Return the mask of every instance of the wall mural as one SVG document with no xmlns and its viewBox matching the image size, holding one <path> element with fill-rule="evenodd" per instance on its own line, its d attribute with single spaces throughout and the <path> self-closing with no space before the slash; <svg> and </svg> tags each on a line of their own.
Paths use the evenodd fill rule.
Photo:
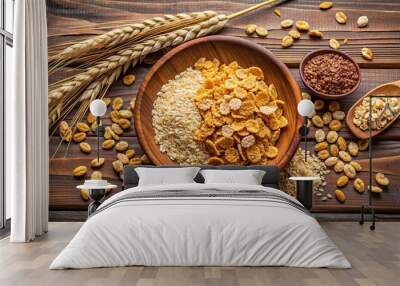
<svg viewBox="0 0 400 286">
<path fill-rule="evenodd" d="M 88 194 L 75 188 L 86 178 L 104 178 L 120 186 L 123 166 L 127 164 L 272 164 L 281 167 L 281 189 L 292 195 L 296 190 L 288 176 L 315 176 L 319 178 L 314 184 L 313 211 L 356 211 L 367 202 L 368 172 L 368 127 L 369 103 L 367 93 L 390 95 L 400 94 L 400 69 L 373 69 L 385 65 L 385 57 L 367 47 L 361 48 L 352 39 L 358 30 L 373 28 L 375 24 L 353 11 L 334 12 L 330 7 L 318 7 L 311 12 L 290 2 L 275 8 L 258 7 L 254 13 L 236 13 L 252 5 L 243 2 L 236 5 L 204 1 L 190 6 L 178 1 L 143 3 L 136 1 L 107 2 L 100 4 L 77 1 L 48 1 L 49 56 L 50 188 L 50 208 L 54 210 L 87 209 Z M 400 212 L 400 135 L 397 117 L 400 113 L 400 98 L 374 98 L 371 105 L 374 161 L 373 202 L 379 211 Z M 96 119 L 88 110 L 90 101 L 101 98 L 107 105 L 107 113 L 101 120 L 103 131 L 100 144 L 100 160 L 96 159 Z M 304 120 L 297 113 L 297 104 L 302 99 L 312 99 L 316 112 L 309 117 L 308 148 L 298 130 Z M 335 20 L 326 27 L 313 26 L 313 13 L 323 13 Z M 200 38 L 214 34 L 232 36 L 221 43 L 210 44 Z M 347 27 L 346 37 L 334 38 L 335 31 Z M 178 45 L 182 50 L 162 57 Z M 198 38 L 195 46 L 189 41 Z M 303 160 L 307 149 L 309 159 Z M 358 22 L 350 29 L 351 21 Z M 160 58 L 163 64 L 154 65 Z M 385 47 L 396 45 L 390 41 Z M 326 50 L 309 54 L 318 49 Z M 109 193 L 121 191 L 121 187 Z M 291 68 L 286 69 L 282 62 Z"/>
</svg>

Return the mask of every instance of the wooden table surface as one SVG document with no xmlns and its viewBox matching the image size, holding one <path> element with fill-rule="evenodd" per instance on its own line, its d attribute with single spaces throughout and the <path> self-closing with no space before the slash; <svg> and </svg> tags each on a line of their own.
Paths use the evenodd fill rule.
<svg viewBox="0 0 400 286">
<path fill-rule="evenodd" d="M 339 49 L 353 56 L 361 68 L 362 81 L 359 90 L 341 101 L 344 110 L 348 109 L 354 102 L 369 90 L 380 84 L 400 79 L 400 1 L 334 1 L 334 7 L 327 11 L 321 11 L 318 6 L 320 1 L 306 0 L 304 1 L 287 1 L 279 5 L 283 16 L 277 17 L 271 8 L 265 8 L 244 17 L 232 21 L 220 34 L 242 37 L 259 44 L 271 51 L 288 66 L 302 89 L 305 90 L 299 77 L 298 68 L 300 61 L 306 53 L 321 48 L 328 48 L 328 40 L 333 37 L 339 40 L 349 38 L 348 43 Z M 240 0 L 230 1 L 221 0 L 213 1 L 130 1 L 126 0 L 112 1 L 47 0 L 49 42 L 49 46 L 73 39 L 85 39 L 90 35 L 102 32 L 99 28 L 102 23 L 118 20 L 124 20 L 128 22 L 137 22 L 161 14 L 210 10 L 229 14 L 261 1 Z M 80 152 L 78 144 L 72 144 L 65 158 L 66 145 L 62 145 L 54 158 L 50 160 L 50 208 L 59 210 L 84 209 L 88 205 L 80 197 L 79 192 L 74 188 L 82 181 L 72 178 L 72 171 L 74 167 L 82 164 L 88 166 L 94 154 L 86 156 Z M 373 149 L 374 159 L 374 171 L 384 172 L 391 180 L 390 188 L 378 197 L 374 197 L 373 202 L 378 210 L 389 212 L 400 212 L 400 119 L 378 137 L 374 139 Z M 310 39 L 306 34 L 289 49 L 282 49 L 279 42 L 288 32 L 281 29 L 279 23 L 286 18 L 297 20 L 304 20 L 310 23 L 311 27 L 319 29 L 325 35 L 323 40 Z M 360 195 L 349 186 L 344 189 L 347 199 L 346 204 L 340 204 L 334 199 L 323 202 L 318 198 L 314 198 L 313 211 L 358 211 L 361 204 L 367 202 L 367 194 Z M 139 85 L 151 66 L 142 64 L 133 71 L 137 78 L 136 82 L 132 87 L 126 88 L 119 82 L 113 85 L 107 96 L 111 97 L 122 96 L 127 103 L 136 95 Z M 243 26 L 248 23 L 254 23 L 268 28 L 269 34 L 267 38 L 250 38 L 243 33 Z M 117 184 L 122 185 L 111 167 L 111 161 L 115 160 L 115 151 L 102 152 L 102 157 L 106 158 L 106 166 L 101 170 L 107 179 Z M 360 176 L 367 182 L 368 176 L 368 152 L 362 152 L 356 159 L 364 166 Z M 124 134 L 124 140 L 128 141 L 138 153 L 142 153 L 136 137 L 134 129 Z M 327 178 L 326 192 L 334 193 L 337 174 L 332 173 Z M 347 13 L 348 21 L 346 25 L 339 25 L 333 17 L 338 10 Z M 373 61 L 364 60 L 360 53 L 361 47 L 370 47 L 374 53 Z M 369 24 L 365 29 L 357 28 L 356 19 L 363 15 L 369 16 Z M 50 140 L 50 156 L 52 156 L 59 142 L 59 138 L 53 136 Z M 356 139 L 345 126 L 339 134 L 347 139 Z M 95 147 L 95 137 L 90 136 L 87 141 Z M 315 132 L 311 127 L 310 140 Z M 103 121 L 106 125 L 111 121 L 107 118 Z"/>
</svg>

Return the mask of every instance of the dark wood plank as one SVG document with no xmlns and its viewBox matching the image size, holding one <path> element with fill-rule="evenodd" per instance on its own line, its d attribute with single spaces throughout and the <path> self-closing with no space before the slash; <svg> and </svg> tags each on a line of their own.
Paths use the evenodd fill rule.
<svg viewBox="0 0 400 286">
<path fill-rule="evenodd" d="M 369 90 L 380 84 L 400 79 L 400 2 L 388 1 L 335 1 L 335 8 L 322 13 L 318 8 L 319 1 L 309 0 L 307 1 L 289 1 L 280 6 L 282 17 L 280 18 L 273 14 L 272 9 L 263 9 L 244 18 L 233 21 L 221 33 L 245 38 L 269 49 L 285 63 L 292 67 L 291 71 L 301 88 L 304 89 L 298 74 L 297 67 L 302 57 L 308 52 L 320 47 L 327 48 L 327 40 L 311 40 L 305 35 L 289 49 L 281 49 L 279 40 L 287 33 L 279 28 L 279 23 L 283 18 L 303 19 L 323 31 L 326 39 L 333 37 L 340 39 L 349 38 L 349 43 L 340 49 L 352 55 L 361 66 L 362 80 L 360 87 L 354 94 L 341 100 L 342 110 L 348 110 L 353 103 Z M 48 21 L 50 45 L 63 42 L 67 40 L 86 39 L 88 34 L 102 33 L 104 24 L 118 19 L 127 22 L 140 21 L 150 17 L 166 13 L 198 11 L 210 9 L 223 13 L 227 13 L 239 10 L 259 1 L 171 1 L 108 1 L 48 0 Z M 88 166 L 95 153 L 86 156 L 80 152 L 77 144 L 71 144 L 67 158 L 63 159 L 67 145 L 63 144 L 54 159 L 50 161 L 50 205 L 52 209 L 85 209 L 88 204 L 81 199 L 75 186 L 83 180 L 72 178 L 72 169 L 81 163 Z M 381 211 L 400 211 L 400 168 L 399 164 L 400 148 L 400 120 L 397 120 L 391 127 L 374 139 L 374 170 L 387 173 L 392 182 L 389 190 L 373 201 Z M 334 199 L 322 203 L 319 198 L 314 198 L 314 211 L 358 211 L 361 203 L 366 202 L 366 194 L 360 195 L 349 186 L 344 190 L 348 200 L 343 206 Z M 118 81 L 106 95 L 110 97 L 123 96 L 126 106 L 132 97 L 136 96 L 138 88 L 150 66 L 141 65 L 134 70 L 137 80 L 132 87 L 126 88 Z M 268 27 L 270 31 L 269 36 L 265 39 L 245 37 L 241 28 L 248 23 L 254 23 Z M 102 171 L 108 180 L 121 185 L 121 182 L 113 171 L 110 164 L 116 155 L 114 150 L 101 152 L 108 162 Z M 143 153 L 136 137 L 136 131 L 132 128 L 123 136 L 139 154 Z M 367 62 L 360 57 L 360 49 L 365 46 L 373 48 L 376 56 L 373 62 Z M 334 13 L 339 10 L 345 11 L 349 18 L 349 23 L 343 26 L 336 23 L 334 19 Z M 359 15 L 368 15 L 371 24 L 365 29 L 358 29 L 354 23 Z M 361 177 L 367 181 L 367 152 L 362 152 L 358 157 L 364 168 Z M 326 192 L 334 192 L 337 175 L 333 173 L 328 176 L 328 184 Z M 345 125 L 339 134 L 349 140 L 356 139 Z M 53 155 L 59 140 L 56 136 L 50 140 L 50 155 Z M 88 141 L 95 148 L 95 137 L 90 133 Z M 110 120 L 107 116 L 102 122 L 106 125 L 110 125 Z M 309 136 L 311 140 L 315 130 L 312 126 Z M 62 78 L 65 74 L 61 73 L 51 79 Z"/>
<path fill-rule="evenodd" d="M 400 67 L 400 29 L 398 20 L 400 16 L 400 2 L 394 1 L 344 1 L 335 1 L 335 7 L 327 11 L 319 11 L 319 0 L 298 1 L 288 1 L 280 5 L 282 16 L 278 17 L 273 13 L 273 9 L 265 8 L 255 12 L 245 17 L 231 21 L 221 34 L 225 34 L 247 38 L 243 32 L 243 26 L 248 23 L 253 23 L 267 27 L 270 32 L 266 39 L 255 38 L 251 40 L 269 49 L 283 61 L 290 66 L 298 66 L 301 59 L 307 52 L 320 48 L 327 48 L 329 39 L 333 37 L 340 39 L 349 38 L 349 43 L 340 49 L 352 55 L 362 67 L 386 68 L 391 67 Z M 190 12 L 208 10 L 214 10 L 221 13 L 229 14 L 240 10 L 260 1 L 229 1 L 225 0 L 215 1 L 178 1 L 172 0 L 159 2 L 155 1 L 105 1 L 97 2 L 73 0 L 67 2 L 62 0 L 48 0 L 49 30 L 51 44 L 62 42 L 65 38 L 52 36 L 76 34 L 80 36 L 69 37 L 66 39 L 84 39 L 87 34 L 100 33 L 96 28 L 102 23 L 119 20 L 141 21 L 147 18 L 167 13 Z M 307 35 L 303 35 L 301 40 L 297 41 L 294 46 L 288 49 L 282 49 L 280 45 L 281 39 L 288 32 L 281 29 L 279 24 L 281 20 L 286 18 L 308 21 L 312 27 L 319 29 L 324 33 L 324 40 L 318 40 L 310 39 Z M 372 48 L 375 54 L 375 58 L 372 62 L 362 59 L 360 52 L 361 48 L 366 46 Z M 335 21 L 334 16 L 337 11 L 344 11 L 349 19 L 347 25 L 340 25 Z M 360 14 L 368 16 L 370 24 L 367 28 L 359 29 L 355 23 Z M 86 34 L 82 31 L 82 27 L 86 27 Z"/>
<path fill-rule="evenodd" d="M 380 211 L 400 212 L 400 199 L 398 190 L 400 189 L 400 142 L 388 141 L 380 141 L 373 145 L 373 176 L 378 172 L 383 172 L 390 180 L 390 186 L 384 190 L 382 194 L 372 196 L 372 204 Z M 321 197 L 313 196 L 313 211 L 334 212 L 359 211 L 362 204 L 367 205 L 368 199 L 367 191 L 360 195 L 353 187 L 353 179 L 349 183 L 345 188 L 339 188 L 346 194 L 346 201 L 343 205 L 335 199 L 334 193 L 337 188 L 336 181 L 339 175 L 333 171 L 327 177 L 327 184 L 325 187 L 324 195 L 330 193 L 333 197 L 333 199 L 322 202 Z M 369 178 L 368 157 L 368 152 L 363 152 L 354 160 L 360 163 L 363 169 L 357 176 L 363 180 L 367 187 Z M 373 179 L 373 185 L 377 185 L 375 179 Z"/>
</svg>

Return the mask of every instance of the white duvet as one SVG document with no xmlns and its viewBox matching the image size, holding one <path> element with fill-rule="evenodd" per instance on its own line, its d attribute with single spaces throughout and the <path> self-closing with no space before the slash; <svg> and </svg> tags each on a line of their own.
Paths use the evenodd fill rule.
<svg viewBox="0 0 400 286">
<path fill-rule="evenodd" d="M 132 188 L 119 193 L 105 201 L 101 206 L 103 210 L 88 219 L 68 245 L 51 264 L 50 269 L 108 267 L 135 265 L 158 266 L 278 266 L 351 268 L 350 264 L 341 252 L 323 230 L 315 219 L 292 205 L 255 198 L 169 198 L 157 198 L 116 202 L 123 197 L 127 197 L 134 192 L 177 190 L 196 190 L 203 191 L 208 189 L 225 190 L 262 190 L 285 198 L 299 204 L 296 200 L 278 190 L 255 185 L 207 184 L 183 184 Z"/>
</svg>

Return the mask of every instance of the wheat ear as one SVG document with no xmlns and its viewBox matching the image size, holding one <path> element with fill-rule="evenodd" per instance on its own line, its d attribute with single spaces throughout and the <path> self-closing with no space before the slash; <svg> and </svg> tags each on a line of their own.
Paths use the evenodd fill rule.
<svg viewBox="0 0 400 286">
<path fill-rule="evenodd" d="M 227 15 L 218 15 L 207 20 L 191 26 L 171 32 L 157 36 L 152 39 L 144 41 L 129 48 L 121 50 L 115 55 L 111 56 L 83 72 L 77 75 L 68 78 L 51 86 L 51 90 L 49 94 L 49 103 L 62 98 L 65 94 L 73 92 L 83 86 L 89 84 L 95 79 L 108 72 L 110 72 L 121 66 L 126 66 L 149 54 L 164 48 L 181 44 L 182 43 L 208 34 L 217 32 L 224 27 L 228 20 Z"/>
<path fill-rule="evenodd" d="M 169 25 L 175 29 L 180 26 L 194 24 L 210 18 L 216 15 L 217 13 L 213 11 L 205 11 L 203 12 L 197 12 L 188 14 L 184 13 L 180 13 L 175 15 L 165 15 L 147 19 L 140 23 L 131 24 L 121 28 L 114 29 L 104 34 L 90 38 L 72 45 L 66 48 L 55 55 L 49 57 L 50 71 L 54 70 L 62 66 L 67 63 L 70 64 L 79 59 L 80 56 L 87 53 L 118 46 L 130 40 L 139 40 L 150 33 L 154 36 L 154 28 L 162 26 Z"/>
</svg>

